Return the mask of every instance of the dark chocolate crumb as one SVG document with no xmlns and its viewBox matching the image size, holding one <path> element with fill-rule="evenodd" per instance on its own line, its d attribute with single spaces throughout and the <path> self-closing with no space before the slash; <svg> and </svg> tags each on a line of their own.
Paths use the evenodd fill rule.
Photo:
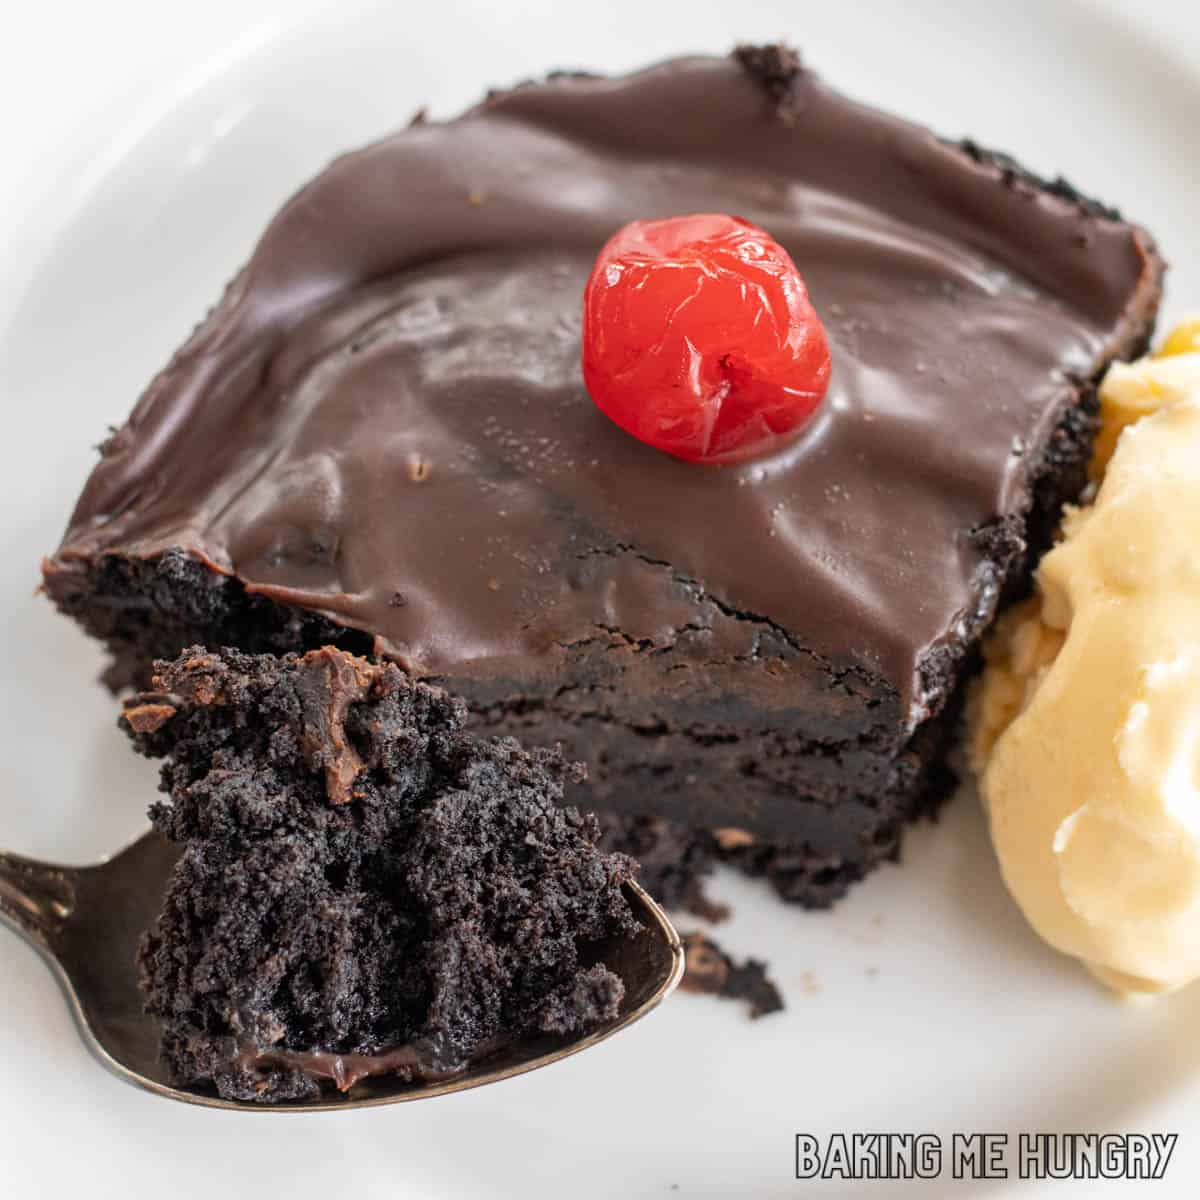
<svg viewBox="0 0 1200 1200">
<path fill-rule="evenodd" d="M 739 964 L 715 942 L 700 932 L 681 933 L 685 949 L 686 967 L 680 986 L 683 990 L 743 1001 L 749 1005 L 751 1018 L 755 1019 L 782 1010 L 785 1006 L 777 987 L 766 974 L 767 964 L 751 958 Z"/>
<path fill-rule="evenodd" d="M 780 106 L 788 105 L 793 98 L 794 84 L 803 71 L 801 60 L 797 51 L 783 43 L 763 45 L 744 44 L 737 46 L 733 52 L 734 59 L 763 87 L 774 102 Z"/>
</svg>

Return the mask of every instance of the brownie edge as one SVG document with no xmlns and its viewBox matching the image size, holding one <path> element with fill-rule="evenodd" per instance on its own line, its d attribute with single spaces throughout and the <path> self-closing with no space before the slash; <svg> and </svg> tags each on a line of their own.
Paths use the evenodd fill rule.
<svg viewBox="0 0 1200 1200">
<path fill-rule="evenodd" d="M 312 1098 L 333 1084 L 344 1091 L 366 1075 L 387 1072 L 411 1081 L 447 1077 L 492 1048 L 526 1035 L 581 1032 L 617 1015 L 623 983 L 595 957 L 597 945 L 638 928 L 622 889 L 637 868 L 628 857 L 597 851 L 595 821 L 562 804 L 564 779 L 573 772 L 556 751 L 525 751 L 513 740 L 480 738 L 465 730 L 462 704 L 401 672 L 330 647 L 279 657 L 192 647 L 174 662 L 156 664 L 155 690 L 129 699 L 120 723 L 140 753 L 162 760 L 161 789 L 168 796 L 150 809 L 155 826 L 183 848 L 156 925 L 143 939 L 139 959 L 147 1010 L 163 1021 L 162 1053 L 176 1083 L 213 1085 L 223 1097 L 267 1103 Z"/>
</svg>

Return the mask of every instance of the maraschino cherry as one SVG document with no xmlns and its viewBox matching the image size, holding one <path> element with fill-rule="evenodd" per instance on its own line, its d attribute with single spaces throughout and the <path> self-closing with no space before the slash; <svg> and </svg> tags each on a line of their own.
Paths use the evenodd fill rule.
<svg viewBox="0 0 1200 1200">
<path fill-rule="evenodd" d="M 830 375 L 830 355 L 824 329 L 808 298 L 806 286 L 788 252 L 765 231 L 742 219 L 722 214 L 699 214 L 627 224 L 606 243 L 588 281 L 584 300 L 582 364 L 585 383 L 594 402 L 615 423 L 640 440 L 680 459 L 707 464 L 734 462 L 767 452 L 806 423 L 824 398 Z"/>
</svg>

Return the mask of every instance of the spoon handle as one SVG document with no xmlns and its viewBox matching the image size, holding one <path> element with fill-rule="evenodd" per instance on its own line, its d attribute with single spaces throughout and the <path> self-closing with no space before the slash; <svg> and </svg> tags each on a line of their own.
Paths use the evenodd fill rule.
<svg viewBox="0 0 1200 1200">
<path fill-rule="evenodd" d="M 30 941 L 43 948 L 48 948 L 50 938 L 59 931 L 74 909 L 75 899 L 74 872 L 67 868 L 0 851 L 0 917 L 5 919 Z"/>
</svg>

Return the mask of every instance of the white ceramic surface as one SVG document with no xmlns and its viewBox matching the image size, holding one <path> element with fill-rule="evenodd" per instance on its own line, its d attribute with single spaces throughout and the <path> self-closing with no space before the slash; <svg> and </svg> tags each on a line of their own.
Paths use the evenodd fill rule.
<svg viewBox="0 0 1200 1200">
<path fill-rule="evenodd" d="M 0 846 L 75 862 L 120 845 L 140 827 L 155 775 L 121 744 L 111 699 L 93 684 L 100 653 L 34 594 L 38 556 L 53 547 L 107 423 L 121 421 L 142 386 L 217 294 L 278 202 L 337 151 L 404 122 L 420 104 L 447 115 L 485 89 L 557 66 L 624 68 L 675 52 L 785 35 L 842 88 L 1064 175 L 1152 226 L 1175 264 L 1167 312 L 1200 305 L 1200 44 L 1188 4 L 1150 5 L 1144 30 L 1134 26 L 1133 8 L 1072 2 L 740 3 L 611 0 L 595 5 L 444 0 L 431 6 L 347 0 L 337 5 L 220 0 L 189 8 L 144 0 L 50 0 L 8 17 L 0 55 L 0 487 Z M 737 911 L 719 935 L 731 949 L 769 959 L 789 1004 L 787 1013 L 751 1024 L 738 1008 L 683 994 L 623 1037 L 541 1074 L 427 1104 L 347 1115 L 270 1118 L 189 1110 L 137 1092 L 104 1073 L 85 1054 L 49 975 L 32 952 L 0 930 L 0 1196 L 528 1197 L 1012 1195 L 1064 1198 L 1111 1193 L 1193 1196 L 1200 1176 L 1200 989 L 1146 1007 L 1118 1004 L 1032 937 L 1002 890 L 973 798 L 962 795 L 939 822 L 909 835 L 903 868 L 883 868 L 830 915 L 809 915 L 777 905 L 761 887 L 724 875 L 713 889 Z M 792 1178 L 794 1134 L 848 1131 L 1177 1131 L 1181 1137 L 1167 1179 L 1155 1184 L 953 1182 L 799 1184 Z"/>
</svg>

